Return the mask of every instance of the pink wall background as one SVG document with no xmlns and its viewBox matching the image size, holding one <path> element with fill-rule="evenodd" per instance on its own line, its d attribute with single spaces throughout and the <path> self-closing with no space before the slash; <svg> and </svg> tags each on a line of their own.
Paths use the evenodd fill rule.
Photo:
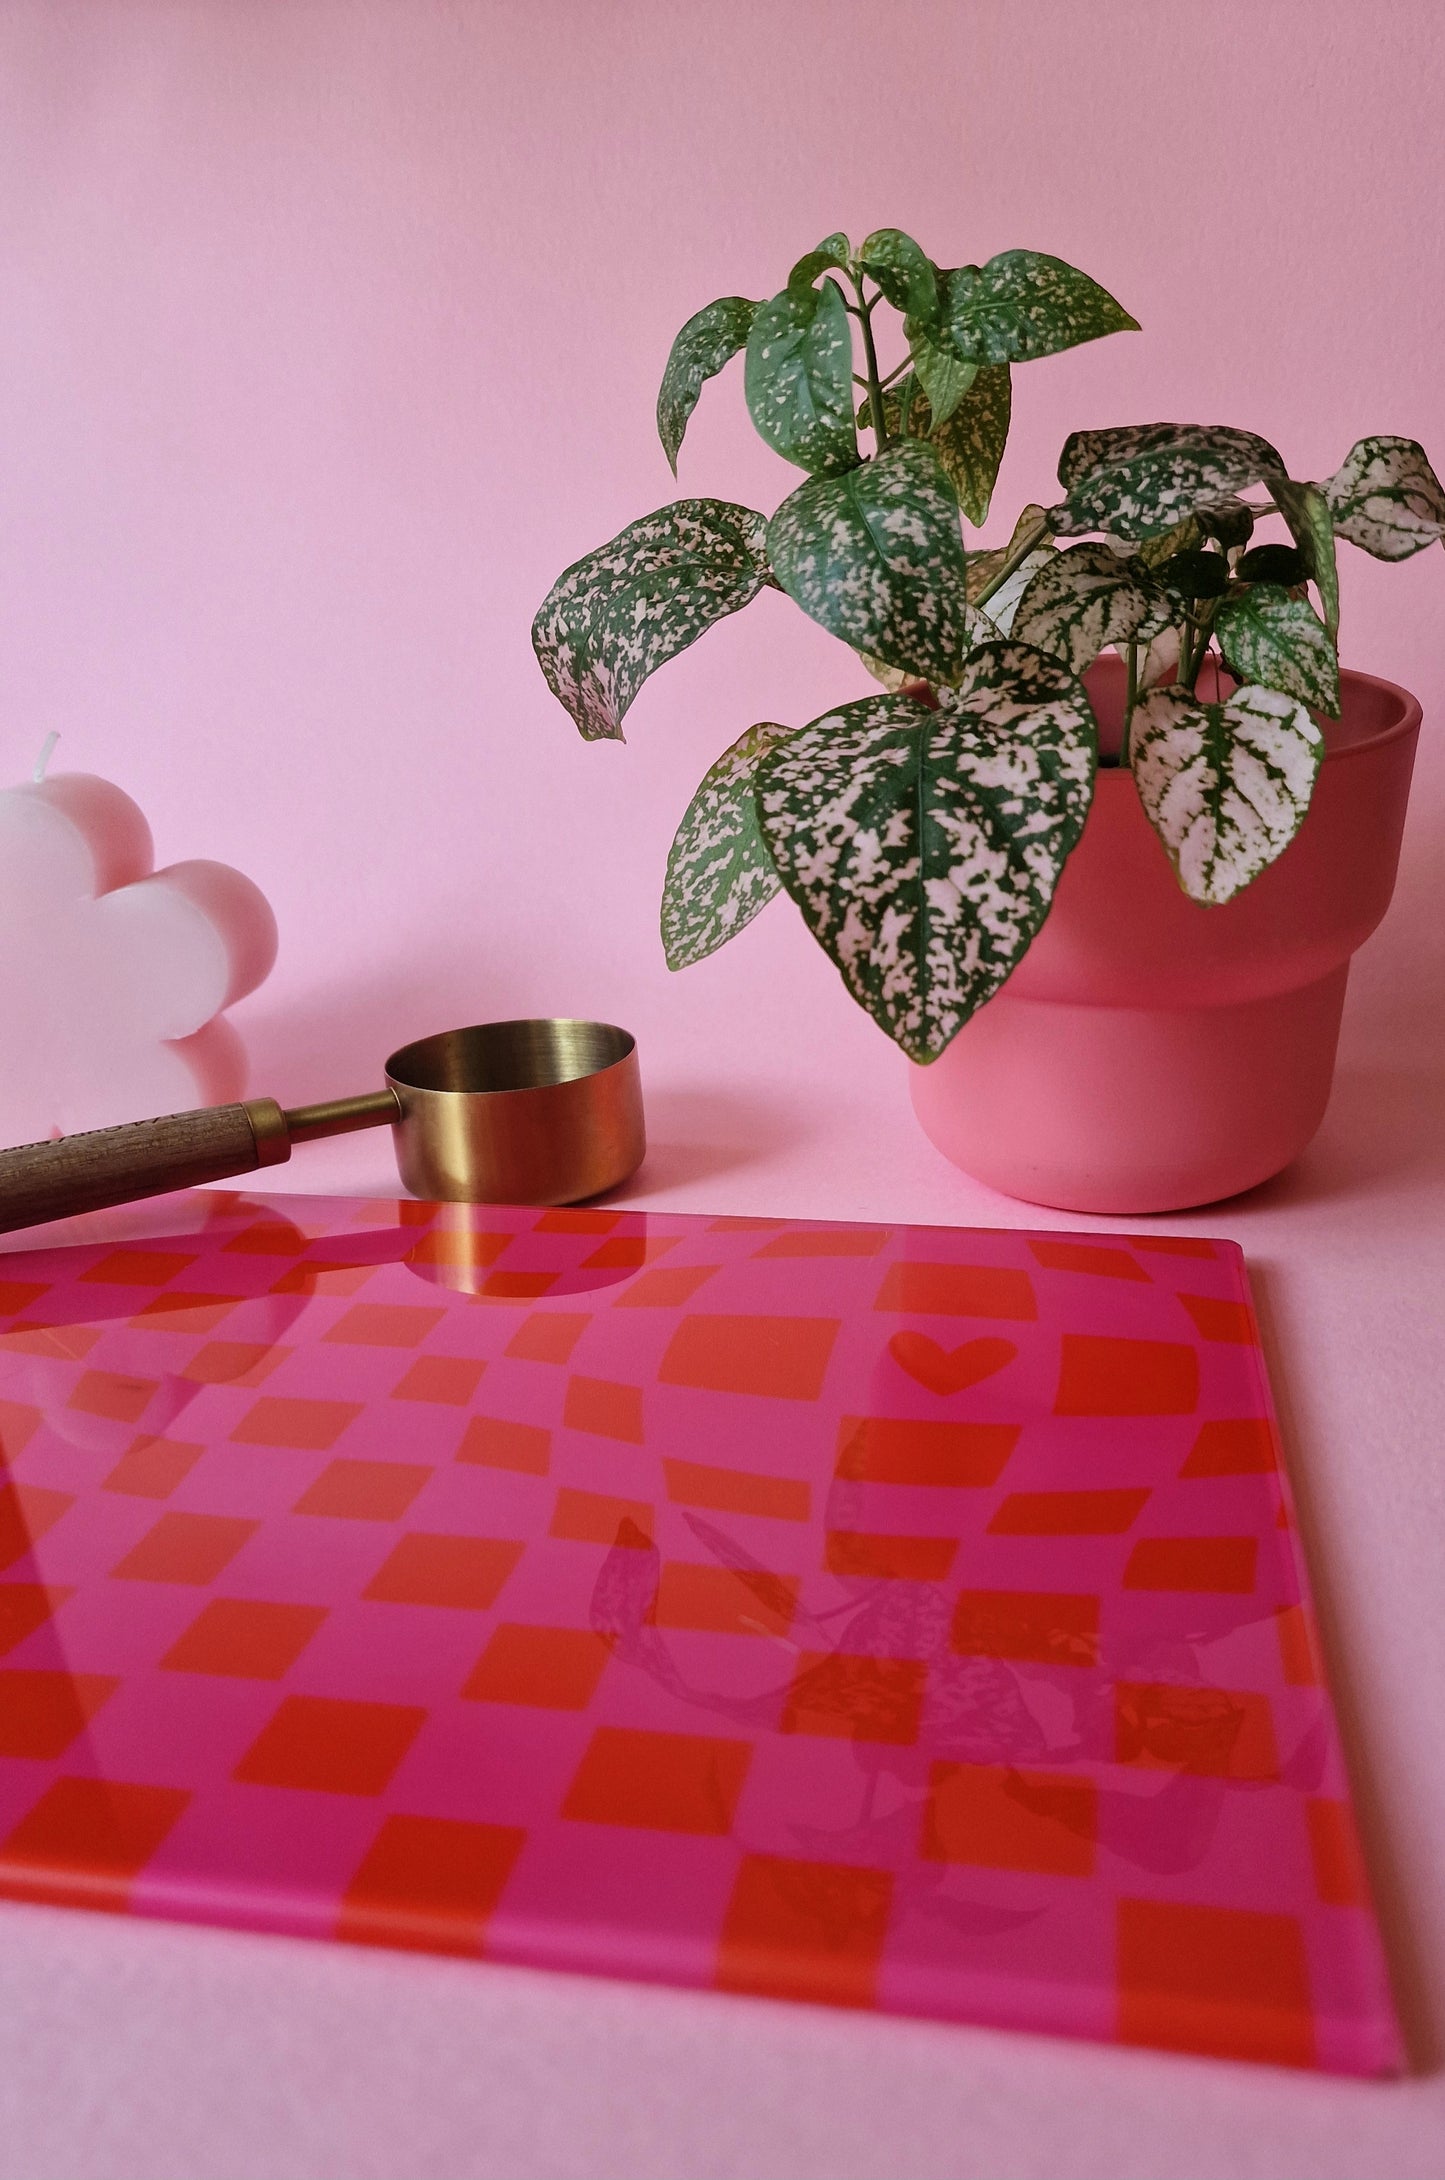
<svg viewBox="0 0 1445 2180">
<path fill-rule="evenodd" d="M 163 860 L 214 855 L 246 869 L 277 907 L 283 948 L 273 980 L 240 1010 L 258 1088 L 291 1100 L 369 1086 L 392 1045 L 444 1024 L 525 1011 L 609 1014 L 640 1034 L 654 1149 L 634 1200 L 705 1209 L 1011 1223 L 1030 1217 L 944 1168 L 911 1122 L 900 1058 L 855 1008 L 785 902 L 707 965 L 669 977 L 655 929 L 665 851 L 688 795 L 712 757 L 754 719 L 800 722 L 867 686 L 852 656 L 771 593 L 661 673 L 633 707 L 627 748 L 583 746 L 534 668 L 528 624 L 560 567 L 680 491 L 775 505 L 798 479 L 751 432 L 736 368 L 703 393 L 674 488 L 651 423 L 656 384 L 675 328 L 718 293 L 767 294 L 822 233 L 897 222 L 950 262 L 1026 244 L 1075 260 L 1122 298 L 1145 330 L 1022 369 L 992 540 L 1049 481 L 1069 428 L 1166 416 L 1255 427 L 1316 476 L 1369 431 L 1417 436 L 1445 468 L 1445 9 L 1428 0 L 564 0 L 4 0 L 0 7 L 0 782 L 23 778 L 52 727 L 61 767 L 106 772 L 144 804 Z M 1427 723 L 1396 908 L 1354 971 L 1336 1102 L 1315 1151 L 1283 1182 L 1192 1223 L 1243 1240 L 1255 1265 L 1419 2078 L 1387 2091 L 631 1990 L 10 1909 L 0 1944 L 0 2174 L 460 2174 L 1133 2175 L 1441 2175 L 1445 1747 L 1437 1301 L 1445 1279 L 1442 554 L 1386 569 L 1345 548 L 1343 655 L 1417 692 Z M 299 1158 L 282 1182 L 385 1187 L 386 1145 L 358 1137 Z"/>
<path fill-rule="evenodd" d="M 656 386 L 674 329 L 715 293 L 767 294 L 823 232 L 899 222 L 950 263 L 1028 245 L 1077 261 L 1126 301 L 1145 330 L 1021 369 L 995 532 L 1049 485 L 1069 428 L 1165 415 L 1249 425 L 1276 440 L 1301 474 L 1325 475 L 1365 431 L 1417 435 L 1445 467 L 1445 226 L 1437 219 L 1443 15 L 1435 5 L 1215 0 L 1205 8 L 926 0 L 681 6 L 669 0 L 140 5 L 7 2 L 0 19 L 0 778 L 23 777 L 46 730 L 62 730 L 57 766 L 108 772 L 152 815 L 160 856 L 217 855 L 254 875 L 279 912 L 283 954 L 270 986 L 242 1011 L 260 1087 L 291 1098 L 363 1085 L 395 1042 L 450 1022 L 525 1011 L 612 1014 L 648 1040 L 654 1093 L 694 1099 L 737 1071 L 738 1030 L 765 1042 L 782 1085 L 821 1038 L 868 1073 L 896 1064 L 783 901 L 711 964 L 670 977 L 655 932 L 666 847 L 693 785 L 716 753 L 758 717 L 800 722 L 868 685 L 848 651 L 770 593 L 649 684 L 630 715 L 628 748 L 583 746 L 534 667 L 529 619 L 560 567 L 680 490 L 774 506 L 797 481 L 746 422 L 738 366 L 703 393 L 674 488 L 652 426 Z M 1405 681 L 1438 710 L 1442 555 L 1385 570 L 1346 548 L 1345 658 Z"/>
</svg>

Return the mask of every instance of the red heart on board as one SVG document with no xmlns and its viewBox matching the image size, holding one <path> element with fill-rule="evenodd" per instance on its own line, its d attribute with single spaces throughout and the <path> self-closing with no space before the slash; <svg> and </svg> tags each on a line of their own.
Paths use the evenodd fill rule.
<svg viewBox="0 0 1445 2180">
<path fill-rule="evenodd" d="M 983 1337 L 967 1341 L 950 1352 L 927 1334 L 907 1330 L 896 1333 L 889 1342 L 890 1353 L 903 1369 L 918 1382 L 940 1397 L 960 1392 L 997 1373 L 1018 1355 L 1016 1345 L 1006 1339 Z"/>
</svg>

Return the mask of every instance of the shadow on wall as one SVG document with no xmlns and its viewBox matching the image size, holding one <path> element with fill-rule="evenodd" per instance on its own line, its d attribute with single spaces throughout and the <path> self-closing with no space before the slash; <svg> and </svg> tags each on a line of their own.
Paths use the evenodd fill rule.
<svg viewBox="0 0 1445 2180">
<path fill-rule="evenodd" d="M 248 1094 L 294 1105 L 381 1088 L 386 1057 L 409 1040 L 451 1027 L 530 1014 L 547 1005 L 536 984 L 490 962 L 483 967 L 442 960 L 414 973 L 391 964 L 369 980 L 317 993 L 311 1002 L 241 1013 L 241 1026 L 250 1057 Z M 643 1201 L 653 1192 L 691 1185 L 783 1157 L 811 1131 L 803 1109 L 780 1088 L 742 1091 L 730 1084 L 659 1086 L 648 1079 L 646 1050 L 641 1057 L 649 1153 L 637 1181 L 625 1190 L 629 1202 Z"/>
<path fill-rule="evenodd" d="M 444 1030 L 544 1011 L 534 977 L 527 980 L 494 961 L 461 961 L 440 956 L 412 964 L 388 963 L 368 978 L 332 987 L 269 1009 L 262 993 L 250 1009 L 239 1009 L 237 1023 L 249 1053 L 248 1096 L 273 1096 L 284 1105 L 295 1105 L 382 1088 L 386 1057 L 408 1042 Z"/>
<path fill-rule="evenodd" d="M 741 1092 L 729 1086 L 662 1088 L 650 1092 L 644 1071 L 643 1087 L 648 1137 L 648 1154 L 636 1182 L 626 1186 L 628 1201 L 645 1203 L 650 1193 L 690 1185 L 783 1157 L 810 1132 L 805 1116 L 774 1088 L 769 1094 Z"/>
</svg>

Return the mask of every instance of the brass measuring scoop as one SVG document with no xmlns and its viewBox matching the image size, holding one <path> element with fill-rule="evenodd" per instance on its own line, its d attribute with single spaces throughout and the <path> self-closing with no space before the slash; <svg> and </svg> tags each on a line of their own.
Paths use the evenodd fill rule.
<svg viewBox="0 0 1445 2180">
<path fill-rule="evenodd" d="M 487 1024 L 443 1033 L 405 1045 L 386 1061 L 384 1090 L 287 1111 L 269 1097 L 126 1124 L 0 1152 L 0 1233 L 286 1163 L 293 1145 L 385 1124 L 393 1128 L 398 1169 L 404 1186 L 422 1199 L 568 1205 L 617 1186 L 637 1169 L 646 1148 L 636 1041 L 616 1025 L 561 1017 Z"/>
</svg>

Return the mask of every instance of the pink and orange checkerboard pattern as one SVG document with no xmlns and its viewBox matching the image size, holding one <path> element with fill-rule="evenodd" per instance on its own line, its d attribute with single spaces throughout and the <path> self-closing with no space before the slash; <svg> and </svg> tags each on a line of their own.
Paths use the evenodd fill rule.
<svg viewBox="0 0 1445 2180">
<path fill-rule="evenodd" d="M 192 1199 L 175 1237 L 0 1259 L 0 1891 L 11 1895 L 1368 2073 L 1398 2065 L 1399 2046 L 1239 1253 L 1226 1243 L 215 1196 Z"/>
</svg>

